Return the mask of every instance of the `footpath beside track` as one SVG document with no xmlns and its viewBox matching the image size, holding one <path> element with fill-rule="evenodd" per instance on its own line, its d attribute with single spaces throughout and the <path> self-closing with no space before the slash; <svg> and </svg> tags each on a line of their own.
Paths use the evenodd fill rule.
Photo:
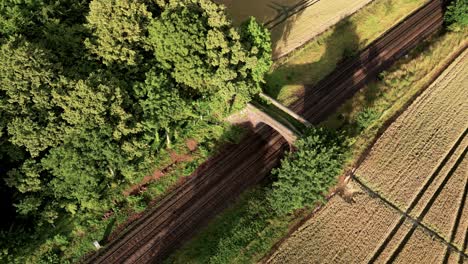
<svg viewBox="0 0 468 264">
<path fill-rule="evenodd" d="M 191 238 L 198 229 L 222 210 L 245 189 L 258 183 L 268 175 L 271 169 L 278 165 L 280 160 L 289 146 L 286 140 L 272 128 L 264 124 L 259 124 L 255 132 L 245 137 L 239 144 L 226 147 L 223 151 L 203 164 L 187 179 L 155 207 L 134 223 L 116 239 L 99 251 L 85 259 L 85 263 L 159 263 L 183 242 Z M 422 40 L 439 29 L 442 24 L 443 14 L 443 3 L 439 0 L 433 0 L 415 12 L 365 49 L 355 58 L 344 62 L 329 76 L 314 86 L 307 87 L 302 98 L 293 104 L 292 110 L 301 115 L 312 124 L 317 124 L 334 111 L 364 85 L 366 81 L 376 77 L 379 72 L 387 68 L 397 59 L 402 56 Z"/>
</svg>

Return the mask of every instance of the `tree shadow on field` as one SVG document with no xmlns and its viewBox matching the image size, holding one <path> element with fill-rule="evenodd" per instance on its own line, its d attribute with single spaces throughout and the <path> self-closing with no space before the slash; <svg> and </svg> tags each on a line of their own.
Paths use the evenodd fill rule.
<svg viewBox="0 0 468 264">
<path fill-rule="evenodd" d="M 305 9 L 313 7 L 313 5 L 319 2 L 321 0 L 237 0 L 214 0 L 214 2 L 224 5 L 227 12 L 235 25 L 239 25 L 250 17 L 255 17 L 258 22 L 261 23 L 272 32 L 272 37 L 273 57 L 277 57 L 279 54 L 278 48 L 280 43 L 288 43 L 290 33 L 299 17 L 301 16 Z"/>
<path fill-rule="evenodd" d="M 304 11 L 308 8 L 313 8 L 313 6 L 321 0 L 295 0 L 293 1 L 289 0 L 287 4 L 282 4 L 284 1 L 273 1 L 267 6 L 270 8 L 275 10 L 276 14 L 275 18 L 265 22 L 264 25 L 266 27 L 270 30 L 271 34 L 272 46 L 273 51 L 272 55 L 275 59 L 285 54 L 281 50 L 281 44 L 287 47 L 290 40 L 291 33 L 295 26 L 296 22 L 302 15 Z"/>
<path fill-rule="evenodd" d="M 307 56 L 311 53 L 316 54 L 321 54 L 319 58 L 311 63 L 297 64 L 288 64 L 287 62 L 270 73 L 266 77 L 266 90 L 268 94 L 274 98 L 278 98 L 282 90 L 285 86 L 302 86 L 301 89 L 295 89 L 295 91 L 287 91 L 287 96 L 286 101 L 291 102 L 304 96 L 306 92 L 304 88 L 312 86 L 332 72 L 343 61 L 352 57 L 359 51 L 359 38 L 356 32 L 356 27 L 347 17 L 325 33 L 327 37 L 320 37 L 315 40 L 317 43 L 311 47 L 306 47 L 307 51 L 298 51 L 298 56 L 302 55 Z M 306 56 L 304 59 L 307 60 Z"/>
<path fill-rule="evenodd" d="M 356 25 L 349 18 L 345 18 L 309 46 L 295 54 L 297 61 L 301 60 L 301 52 L 305 56 L 316 56 L 316 60 L 305 58 L 306 63 L 290 64 L 286 63 L 276 69 L 267 76 L 267 93 L 274 98 L 280 98 L 290 109 L 299 114 L 313 124 L 318 124 L 335 112 L 338 108 L 343 107 L 340 123 L 350 122 L 349 117 L 360 104 L 371 105 L 380 92 L 375 85 L 362 90 L 362 102 L 355 102 L 342 105 L 371 80 L 375 79 L 380 71 L 393 63 L 395 58 L 383 58 L 380 52 L 383 46 L 377 42 L 373 42 L 364 49 L 360 50 L 363 45 L 356 31 Z M 366 113 L 370 116 L 374 113 Z"/>
</svg>

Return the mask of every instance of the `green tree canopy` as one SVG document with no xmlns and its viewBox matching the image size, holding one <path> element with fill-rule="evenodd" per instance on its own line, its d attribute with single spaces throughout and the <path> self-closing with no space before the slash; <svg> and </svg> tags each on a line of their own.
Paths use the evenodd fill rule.
<svg viewBox="0 0 468 264">
<path fill-rule="evenodd" d="M 456 31 L 460 31 L 460 30 L 468 25 L 468 0 L 453 0 L 449 6 L 448 5 L 447 10 L 445 15 L 445 19 L 450 29 Z"/>
<path fill-rule="evenodd" d="M 5 0 L 0 5 L 0 161 L 1 189 L 12 190 L 11 199 L 16 210 L 18 219 L 25 220 L 25 226 L 17 223 L 15 231 L 0 230 L 0 262 L 4 260 L 2 253 L 12 251 L 24 257 L 25 247 L 1 244 L 12 237 L 22 237 L 14 245 L 27 244 L 34 253 L 39 242 L 31 240 L 47 237 L 38 254 L 47 259 L 55 259 L 56 252 L 50 244 L 64 247 L 70 231 L 56 228 L 59 223 L 73 223 L 79 226 L 95 221 L 100 221 L 103 213 L 124 200 L 123 191 L 153 171 L 156 161 L 170 159 L 164 149 L 179 139 L 179 135 L 203 134 L 208 142 L 214 137 L 205 128 L 222 124 L 222 118 L 232 110 L 241 107 L 260 91 L 263 75 L 271 66 L 271 49 L 269 33 L 252 18 L 240 27 L 233 26 L 221 6 L 207 0 Z M 14 258 L 7 259 L 9 263 L 27 261 Z M 38 259 L 31 260 L 27 256 L 28 262 L 39 263 Z M 178 144 L 185 143 L 183 137 Z"/>
<path fill-rule="evenodd" d="M 132 65 L 136 65 L 141 58 L 140 49 L 142 49 L 143 40 L 146 34 L 146 27 L 150 20 L 152 15 L 147 9 L 146 5 L 140 1 L 128 0 L 95 0 L 90 3 L 90 11 L 87 17 L 87 27 L 92 30 L 93 37 L 87 39 L 85 43 L 92 53 L 101 58 L 104 64 L 109 65 L 113 63 L 122 63 Z"/>
<path fill-rule="evenodd" d="M 345 149 L 345 140 L 335 132 L 322 128 L 311 128 L 304 137 L 296 142 L 297 151 L 290 153 L 287 157 L 283 159 L 279 168 L 273 170 L 272 173 L 276 180 L 273 184 L 272 190 L 269 194 L 268 199 L 273 209 L 279 214 L 285 214 L 323 200 L 324 195 L 328 192 L 330 187 L 334 184 L 338 175 L 342 169 Z"/>
<path fill-rule="evenodd" d="M 259 93 L 258 84 L 263 81 L 263 75 L 268 69 L 271 63 L 271 49 L 269 39 L 269 35 L 266 30 L 262 30 L 254 20 L 250 20 L 248 26 L 244 27 L 240 32 L 232 27 L 231 23 L 227 18 L 222 7 L 208 0 L 192 0 L 188 1 L 173 1 L 165 6 L 160 16 L 152 21 L 148 27 L 149 35 L 147 42 L 154 54 L 156 60 L 164 70 L 168 71 L 175 81 L 187 88 L 190 93 L 198 95 L 208 95 L 213 94 L 231 85 L 249 86 L 250 94 Z"/>
</svg>

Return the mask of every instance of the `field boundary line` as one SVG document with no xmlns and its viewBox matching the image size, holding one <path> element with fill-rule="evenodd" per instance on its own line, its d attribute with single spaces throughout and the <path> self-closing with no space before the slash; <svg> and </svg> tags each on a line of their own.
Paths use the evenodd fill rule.
<svg viewBox="0 0 468 264">
<path fill-rule="evenodd" d="M 365 160 L 369 154 L 373 146 L 380 138 L 383 134 L 396 119 L 400 117 L 414 101 L 428 89 L 448 67 L 460 56 L 468 49 L 468 41 L 465 41 L 458 50 L 454 51 L 444 63 L 442 63 L 430 77 L 428 81 L 424 84 L 422 88 L 418 91 L 406 102 L 386 120 L 384 122 L 382 126 L 381 126 L 371 142 L 359 157 L 357 161 L 353 167 L 356 168 L 360 167 Z"/>
<path fill-rule="evenodd" d="M 424 217 L 429 211 L 435 201 L 439 196 L 441 192 L 454 173 L 461 163 L 465 157 L 468 149 L 466 146 L 463 152 L 457 159 L 456 162 L 445 176 L 443 180 L 439 185 L 433 195 L 425 205 L 423 209 L 419 215 L 416 219 L 417 221 L 422 222 Z M 393 263 L 405 246 L 410 239 L 413 233 L 415 232 L 417 225 L 413 225 L 409 231 L 408 230 L 406 234 L 397 247 L 392 253 L 386 263 Z M 454 241 L 449 241 L 450 245 Z M 460 250 L 463 251 L 463 249 Z"/>
<path fill-rule="evenodd" d="M 451 53 L 447 59 L 442 64 L 437 67 L 436 71 L 432 74 L 427 82 L 423 85 L 421 89 L 417 92 L 385 121 L 374 136 L 372 141 L 368 145 L 366 149 L 362 151 L 362 152 L 354 163 L 354 165 L 350 165 L 353 171 L 362 164 L 369 154 L 373 146 L 393 122 L 427 89 L 445 70 L 452 63 L 468 48 L 468 41 L 465 41 L 458 49 Z M 257 263 L 267 263 L 269 258 L 274 255 L 274 254 L 280 247 L 297 229 L 315 216 L 325 205 L 322 204 L 317 206 L 308 214 L 297 223 L 292 226 L 286 235 L 273 245 L 268 254 L 261 258 Z M 336 195 L 336 193 L 331 193 L 326 197 L 326 201 L 328 201 Z"/>
<path fill-rule="evenodd" d="M 278 12 L 278 15 L 274 18 L 264 23 L 263 25 L 270 30 L 271 30 L 291 17 L 321 1 L 322 0 L 304 0 L 288 8 L 283 8 L 286 10 L 286 14 L 284 17 L 282 13 Z M 276 10 L 277 12 L 277 9 L 276 9 L 270 5 L 271 8 Z M 273 6 L 276 3 L 272 3 Z M 279 4 L 276 5 L 280 6 Z M 280 21 L 275 21 L 278 20 Z"/>
<path fill-rule="evenodd" d="M 415 197 L 413 197 L 408 206 L 405 210 L 398 224 L 391 229 L 390 233 L 376 249 L 373 253 L 372 256 L 368 262 L 371 263 L 375 262 L 385 249 L 398 231 L 404 221 L 404 217 L 410 217 L 409 215 L 414 208 L 419 202 L 422 197 L 425 193 L 430 185 L 434 182 L 435 178 L 439 175 L 441 171 L 463 141 L 463 140 L 468 133 L 468 129 L 465 128 L 464 132 L 459 136 L 457 140 L 452 146 L 449 150 L 444 156 L 435 169 L 428 178 L 423 185 L 421 189 L 419 189 Z M 396 253 L 401 248 L 398 245 Z M 419 216 L 415 221 L 420 221 Z M 404 240 L 410 238 L 405 236 Z M 358 179 L 358 177 L 353 177 L 354 179 Z M 363 185 L 362 181 L 358 182 Z M 370 190 L 370 187 L 365 186 Z M 380 194 L 378 198 L 382 197 Z M 373 193 L 377 193 L 374 190 Z M 386 198 L 386 201 L 390 202 Z M 398 210 L 402 211 L 401 209 Z"/>
<path fill-rule="evenodd" d="M 277 56 L 273 59 L 274 63 L 280 60 L 285 60 L 287 61 L 290 57 L 294 55 L 294 53 L 301 49 L 321 35 L 330 30 L 335 26 L 336 26 L 343 20 L 349 18 L 364 8 L 378 0 L 371 0 L 360 8 L 353 12 L 347 15 L 341 17 L 340 21 L 328 27 L 313 37 L 306 41 L 301 45 L 287 53 Z M 425 6 L 434 0 L 428 0 L 423 3 L 401 19 L 401 20 L 396 22 L 383 32 L 375 39 L 367 45 L 361 49 L 357 51 L 358 54 L 370 46 L 376 43 L 377 40 L 386 35 L 394 28 L 405 22 L 407 18 L 418 12 L 421 8 Z M 275 68 L 285 63 L 284 61 L 281 61 L 279 65 L 275 66 Z M 441 0 L 444 1 L 446 0 Z"/>
<path fill-rule="evenodd" d="M 408 220 L 414 225 L 412 226 L 420 227 L 427 233 L 432 236 L 436 238 L 452 250 L 458 253 L 464 257 L 468 259 L 468 255 L 461 251 L 457 247 L 450 243 L 445 240 L 442 236 L 432 229 L 425 224 L 414 218 L 384 197 L 378 193 L 374 191 L 360 180 L 360 179 L 352 175 L 352 179 L 357 183 L 372 197 L 378 198 L 381 201 L 386 205 L 395 210 L 399 213 L 404 220 Z M 373 263 L 371 260 L 366 263 Z"/>
<path fill-rule="evenodd" d="M 457 212 L 457 215 L 451 229 L 450 239 L 450 243 L 453 243 L 454 240 L 459 227 L 461 218 L 466 201 L 466 200 L 468 193 L 468 174 L 466 175 L 465 176 L 465 184 L 463 193 L 460 202 Z M 449 255 L 450 253 L 449 248 L 446 248 L 446 251 L 445 251 L 443 263 L 447 263 L 448 261 Z M 465 245 L 462 246 L 462 250 L 465 251 Z M 461 257 L 460 255 L 460 260 L 462 260 Z M 467 236 L 467 234 L 464 235 Z"/>
</svg>

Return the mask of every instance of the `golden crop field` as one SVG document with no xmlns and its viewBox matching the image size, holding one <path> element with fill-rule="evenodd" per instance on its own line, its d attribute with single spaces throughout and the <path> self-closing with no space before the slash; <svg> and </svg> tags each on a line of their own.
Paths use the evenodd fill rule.
<svg viewBox="0 0 468 264">
<path fill-rule="evenodd" d="M 407 208 L 417 192 L 422 188 L 427 180 L 434 174 L 438 177 L 443 177 L 443 171 L 435 173 L 436 168 L 450 162 L 445 160 L 450 151 L 468 127 L 467 117 L 468 111 L 468 52 L 464 52 L 415 102 L 388 128 L 373 147 L 369 155 L 356 172 L 359 177 L 370 184 L 373 189 L 383 194 L 403 209 Z"/>
<path fill-rule="evenodd" d="M 449 241 L 453 230 L 456 225 L 457 214 L 461 214 L 464 208 L 460 208 L 463 203 L 462 199 L 466 199 L 463 195 L 465 187 L 468 183 L 468 158 L 466 158 L 466 153 L 468 146 L 468 137 L 465 137 L 463 141 L 443 168 L 439 177 L 435 179 L 434 183 L 430 185 L 415 208 L 411 213 L 415 217 L 419 216 L 423 211 L 423 204 L 427 204 L 431 198 L 435 199 L 422 219 L 423 222 L 437 230 L 439 234 Z M 468 230 L 468 217 L 463 218 L 460 216 L 459 225 L 457 230 L 459 234 L 458 238 L 454 243 L 462 246 L 464 237 L 460 235 L 463 230 Z M 444 184 L 438 194 L 437 192 L 437 186 Z M 468 210 L 468 205 L 464 204 L 465 210 Z M 447 181 L 443 184 L 444 179 Z"/>
<path fill-rule="evenodd" d="M 388 237 L 393 227 L 400 219 L 400 214 L 395 210 L 387 206 L 377 198 L 373 198 L 361 190 L 355 197 L 355 202 L 351 203 L 346 202 L 339 196 L 333 197 L 325 207 L 314 217 L 308 221 L 289 238 L 280 247 L 265 263 L 367 263 L 383 240 Z M 395 263 L 441 263 L 446 247 L 443 243 L 434 239 L 422 229 L 418 227 L 396 256 Z M 376 258 L 375 263 L 385 263 L 400 244 L 405 235 L 411 230 L 412 223 L 406 220 L 399 229 L 380 255 Z M 458 254 L 453 254 L 453 258 L 458 260 Z"/>
<path fill-rule="evenodd" d="M 291 236 L 267 262 L 268 263 L 364 263 L 369 253 L 373 251 L 376 245 L 385 235 L 394 222 L 399 220 L 399 214 L 395 211 L 381 203 L 377 198 L 373 198 L 364 193 L 356 195 L 355 199 L 355 203 L 348 203 L 338 196 L 333 197 L 319 213 L 307 222 Z"/>
<path fill-rule="evenodd" d="M 303 91 L 306 85 L 313 85 L 333 71 L 338 63 L 351 53 L 364 48 L 386 31 L 407 16 L 413 11 L 422 6 L 428 0 L 375 0 L 319 35 L 295 51 L 276 61 L 271 71 L 266 78 L 267 83 L 264 92 L 276 99 L 285 105 L 289 105 L 294 102 Z M 304 21 L 302 26 L 313 28 L 317 21 L 314 16 L 310 15 L 310 21 Z M 289 36 L 295 34 L 284 32 L 286 43 L 290 43 Z M 330 6 L 334 5 L 335 1 L 329 1 Z"/>
<path fill-rule="evenodd" d="M 215 2 L 225 5 L 235 24 L 239 24 L 250 16 L 254 16 L 259 21 L 266 24 L 271 29 L 273 46 L 273 57 L 279 57 L 288 53 L 301 46 L 315 36 L 321 33 L 344 17 L 348 16 L 361 8 L 372 0 L 310 0 L 215 0 Z"/>
<path fill-rule="evenodd" d="M 387 129 L 378 140 L 364 161 L 355 172 L 355 177 L 370 189 L 363 189 L 360 184 L 352 181 L 349 187 L 354 193 L 354 201 L 345 201 L 339 196 L 334 196 L 325 207 L 292 234 L 266 262 L 271 263 L 462 263 L 468 262 L 466 245 L 468 225 L 468 198 L 466 194 L 468 186 L 468 160 L 467 156 L 468 144 L 468 50 L 464 51 Z"/>
<path fill-rule="evenodd" d="M 418 227 L 397 254 L 393 263 L 442 263 L 446 246 L 432 237 L 422 229 Z M 406 220 L 403 225 L 396 234 L 380 255 L 375 262 L 378 263 L 389 263 L 388 261 L 392 255 L 402 243 L 405 235 L 410 231 L 412 224 L 410 221 Z M 459 257 L 455 253 L 454 256 Z"/>
</svg>

